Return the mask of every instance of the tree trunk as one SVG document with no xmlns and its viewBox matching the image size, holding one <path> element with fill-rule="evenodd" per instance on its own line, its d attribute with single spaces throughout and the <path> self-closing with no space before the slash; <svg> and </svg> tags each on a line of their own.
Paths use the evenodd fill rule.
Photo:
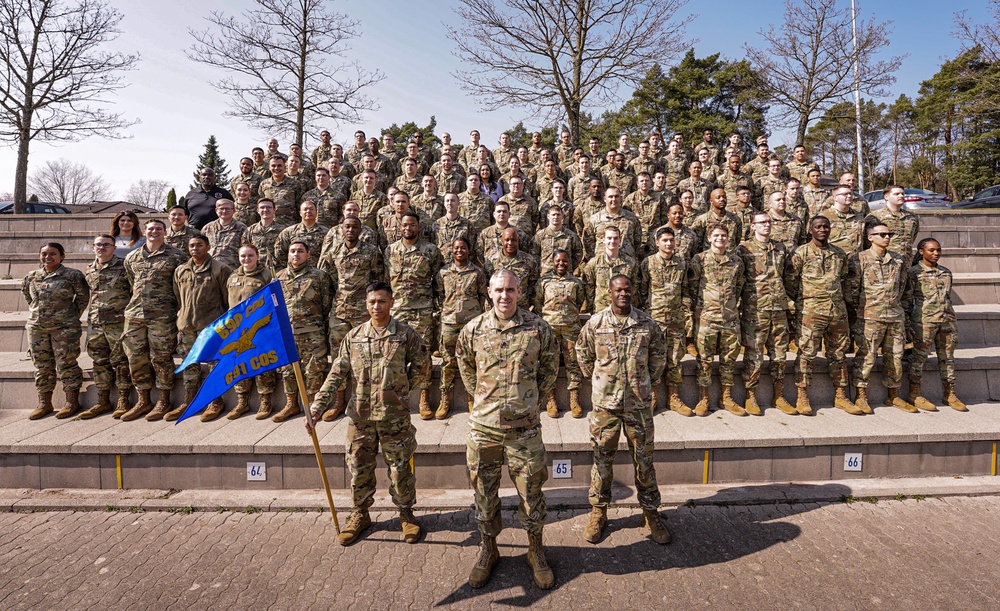
<svg viewBox="0 0 1000 611">
<path fill-rule="evenodd" d="M 28 159 L 30 139 L 30 130 L 23 127 L 20 131 L 17 158 L 15 177 L 14 200 L 14 213 L 19 214 L 23 214 L 27 212 L 27 187 Z"/>
<path fill-rule="evenodd" d="M 805 137 L 808 125 L 809 117 L 807 113 L 801 111 L 798 123 L 795 144 L 802 143 L 805 141 Z"/>
<path fill-rule="evenodd" d="M 574 145 L 578 145 L 581 131 L 581 116 L 579 103 L 573 102 L 571 101 L 566 109 L 567 113 L 567 120 L 568 126 L 571 136 L 571 141 Z"/>
</svg>

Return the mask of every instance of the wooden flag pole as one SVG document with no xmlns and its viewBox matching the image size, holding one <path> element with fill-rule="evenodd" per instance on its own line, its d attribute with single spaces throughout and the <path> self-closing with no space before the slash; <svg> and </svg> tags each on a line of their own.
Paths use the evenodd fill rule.
<svg viewBox="0 0 1000 611">
<path fill-rule="evenodd" d="M 306 419 L 309 425 L 309 429 L 324 488 L 327 498 L 336 532 L 340 534 L 340 529 L 337 511 L 333 499 L 332 494 L 319 443 L 315 430 L 315 422 L 313 421 L 310 409 L 311 401 L 307 393 L 299 361 L 296 361 L 292 364 L 300 396 L 300 403 L 303 407 Z"/>
</svg>

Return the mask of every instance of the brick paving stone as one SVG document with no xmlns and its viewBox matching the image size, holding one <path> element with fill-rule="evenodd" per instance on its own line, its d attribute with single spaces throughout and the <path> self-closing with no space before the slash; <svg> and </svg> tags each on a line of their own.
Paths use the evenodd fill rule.
<svg viewBox="0 0 1000 611">
<path fill-rule="evenodd" d="M 480 540 L 469 510 L 417 513 L 426 532 L 421 544 L 403 543 L 396 512 L 373 512 L 374 525 L 358 543 L 345 549 L 337 545 L 329 514 L 314 512 L 198 512 L 194 513 L 75 511 L 0 514 L 0 609 L 60 608 L 99 609 L 236 608 L 240 609 L 395 608 L 534 606 L 550 608 L 778 607 L 801 608 L 996 608 L 1000 601 L 996 584 L 1000 574 L 991 546 L 1000 534 L 998 497 L 951 497 L 852 503 L 812 503 L 678 507 L 662 510 L 675 540 L 666 547 L 651 542 L 637 509 L 612 507 L 606 537 L 595 546 L 581 540 L 588 513 L 584 508 L 551 510 L 545 536 L 549 559 L 557 575 L 557 588 L 547 592 L 535 588 L 525 559 L 527 540 L 512 511 L 504 511 L 505 528 L 498 540 L 503 558 L 489 585 L 472 591 L 465 582 Z"/>
</svg>

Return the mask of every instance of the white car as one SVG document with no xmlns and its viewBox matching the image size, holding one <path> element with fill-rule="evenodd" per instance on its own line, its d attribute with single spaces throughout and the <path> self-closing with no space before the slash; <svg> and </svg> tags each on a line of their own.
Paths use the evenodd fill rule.
<svg viewBox="0 0 1000 611">
<path fill-rule="evenodd" d="M 939 209 L 951 207 L 950 196 L 921 189 L 909 188 L 904 188 L 904 208 L 909 209 Z M 870 210 L 877 210 L 885 207 L 885 203 L 883 189 L 866 193 L 864 197 L 869 203 Z"/>
</svg>

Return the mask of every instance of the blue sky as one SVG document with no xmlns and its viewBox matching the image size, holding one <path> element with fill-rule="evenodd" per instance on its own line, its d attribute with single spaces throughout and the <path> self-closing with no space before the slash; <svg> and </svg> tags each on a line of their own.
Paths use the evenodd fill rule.
<svg viewBox="0 0 1000 611">
<path fill-rule="evenodd" d="M 144 0 L 110 0 L 124 15 L 117 47 L 142 55 L 137 69 L 126 76 L 131 85 L 117 96 L 114 108 L 143 122 L 129 130 L 130 140 L 91 139 L 68 144 L 32 143 L 30 167 L 62 157 L 84 162 L 108 180 L 119 196 L 138 179 L 163 179 L 173 184 L 181 195 L 186 192 L 207 136 L 215 133 L 230 168 L 235 172 L 239 159 L 269 136 L 246 127 L 238 120 L 221 116 L 227 105 L 226 93 L 216 86 L 221 74 L 188 59 L 184 53 L 191 43 L 187 28 L 202 29 L 210 9 L 237 15 L 250 5 L 249 0 L 177 0 L 155 3 Z M 483 114 L 450 74 L 460 67 L 441 23 L 457 24 L 450 2 L 437 0 L 333 0 L 332 9 L 359 19 L 362 36 L 353 43 L 353 55 L 370 68 L 379 68 L 387 78 L 369 92 L 381 105 L 380 110 L 367 113 L 361 125 L 328 126 L 336 140 L 349 144 L 355 127 L 376 135 L 381 127 L 412 120 L 422 124 L 433 114 L 438 118 L 438 132 L 450 131 L 457 142 L 466 143 L 469 129 L 480 129 L 485 144 L 494 144 L 500 132 L 524 118 L 528 112 L 515 108 Z M 957 3 L 923 0 L 867 0 L 859 4 L 862 16 L 894 21 L 889 55 L 909 54 L 897 76 L 891 99 L 902 93 L 914 96 L 922 81 L 934 75 L 942 61 L 954 56 L 960 44 L 951 36 Z M 688 29 L 698 56 L 719 52 L 731 59 L 743 58 L 743 43 L 759 44 L 758 30 L 783 19 L 783 2 L 764 0 L 754 3 L 717 0 L 689 4 L 686 11 L 699 14 Z M 0 149 L 0 193 L 12 192 L 16 156 L 13 144 Z M 988 20 L 987 0 L 966 2 L 970 17 L 981 22 Z M 774 144 L 781 144 L 787 137 L 780 125 L 772 125 Z"/>
</svg>

